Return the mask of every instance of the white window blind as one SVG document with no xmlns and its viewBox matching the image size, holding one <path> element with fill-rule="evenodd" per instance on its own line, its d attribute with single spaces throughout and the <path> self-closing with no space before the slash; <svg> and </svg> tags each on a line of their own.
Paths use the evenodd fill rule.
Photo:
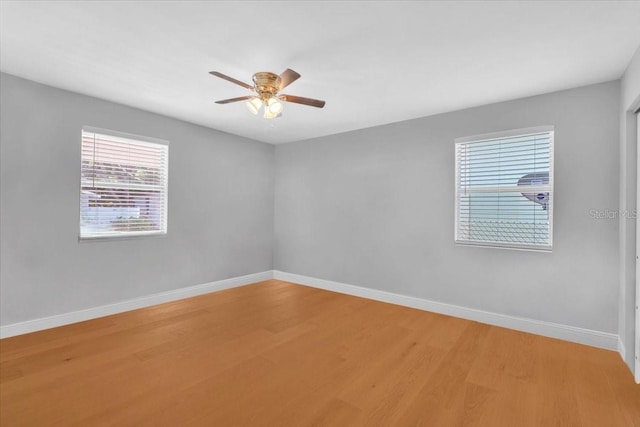
<svg viewBox="0 0 640 427">
<path fill-rule="evenodd" d="M 460 243 L 490 246 L 548 250 L 552 249 L 553 211 L 553 127 L 543 127 L 478 137 L 456 139 L 456 217 L 455 242 Z"/>
<path fill-rule="evenodd" d="M 89 128 L 83 128 L 82 135 L 81 162 L 80 239 L 166 234 L 167 227 L 168 142 Z"/>
</svg>

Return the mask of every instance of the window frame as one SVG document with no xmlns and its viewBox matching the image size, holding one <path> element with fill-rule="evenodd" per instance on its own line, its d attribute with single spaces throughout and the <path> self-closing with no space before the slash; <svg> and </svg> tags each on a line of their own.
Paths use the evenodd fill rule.
<svg viewBox="0 0 640 427">
<path fill-rule="evenodd" d="M 455 175 L 454 180 L 454 241 L 456 245 L 478 247 L 529 251 L 550 253 L 553 249 L 553 220 L 555 209 L 554 170 L 555 126 L 551 125 L 540 126 L 502 131 L 456 138 L 454 148 Z M 459 238 L 460 195 L 459 176 L 460 172 L 459 167 L 458 150 L 458 146 L 462 144 L 470 144 L 476 142 L 484 142 L 493 140 L 528 136 L 543 133 L 549 133 L 549 183 L 547 184 L 549 193 L 549 245 L 524 244 L 507 242 L 483 241 L 478 241 L 463 239 Z"/>
<path fill-rule="evenodd" d="M 79 214 L 78 219 L 78 242 L 85 242 L 136 239 L 145 238 L 161 238 L 166 237 L 168 230 L 168 205 L 169 153 L 169 141 L 157 138 L 117 131 L 90 126 L 82 126 L 80 134 L 80 152 L 79 173 L 78 210 Z M 134 231 L 122 232 L 98 235 L 83 235 L 82 228 L 82 190 L 83 186 L 82 171 L 82 153 L 83 135 L 85 132 L 98 134 L 116 138 L 127 139 L 145 144 L 149 144 L 162 145 L 166 146 L 166 168 L 164 176 L 163 195 L 164 193 L 163 212 L 164 222 L 161 230 L 145 231 Z"/>
</svg>

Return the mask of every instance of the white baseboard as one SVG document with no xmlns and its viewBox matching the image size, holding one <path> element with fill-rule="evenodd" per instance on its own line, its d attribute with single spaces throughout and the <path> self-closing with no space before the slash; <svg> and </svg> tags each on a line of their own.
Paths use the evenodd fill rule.
<svg viewBox="0 0 640 427">
<path fill-rule="evenodd" d="M 618 335 L 554 323 L 490 312 L 454 305 L 383 291 L 326 280 L 274 270 L 272 278 L 276 279 L 370 299 L 452 316 L 531 333 L 611 350 L 618 351 L 621 344 Z"/>
<path fill-rule="evenodd" d="M 11 324 L 0 327 L 0 338 L 4 338 L 42 330 L 128 311 L 177 300 L 245 285 L 274 278 L 272 270 L 264 272 L 246 275 L 169 291 L 92 308 Z"/>
<path fill-rule="evenodd" d="M 620 355 L 623 362 L 627 365 L 626 354 L 626 348 L 620 336 L 619 335 L 617 349 Z M 634 358 L 637 359 L 632 362 L 632 365 L 635 369 L 635 371 L 629 367 L 634 375 L 634 379 L 637 384 L 640 384 L 640 369 L 638 369 L 637 357 Z"/>
<path fill-rule="evenodd" d="M 624 359 L 625 347 L 618 335 L 570 326 L 484 311 L 383 291 L 274 270 L 242 276 L 155 294 L 111 304 L 8 325 L 0 326 L 0 338 L 5 338 L 115 314 L 159 304 L 249 284 L 274 278 L 281 280 L 337 292 L 462 318 L 488 324 L 522 331 L 611 350 L 618 351 Z"/>
<path fill-rule="evenodd" d="M 623 342 L 620 336 L 618 336 L 617 343 L 617 350 L 621 357 L 623 361 L 626 361 L 626 350 Z"/>
</svg>

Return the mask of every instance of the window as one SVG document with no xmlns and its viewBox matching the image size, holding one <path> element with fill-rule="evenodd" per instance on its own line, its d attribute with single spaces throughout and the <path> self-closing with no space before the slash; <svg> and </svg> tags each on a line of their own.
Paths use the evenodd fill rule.
<svg viewBox="0 0 640 427">
<path fill-rule="evenodd" d="M 168 142 L 85 127 L 82 132 L 80 209 L 80 239 L 86 239 L 108 237 L 117 237 L 166 234 L 167 222 Z"/>
<path fill-rule="evenodd" d="M 460 138 L 456 140 L 455 152 L 456 162 L 456 197 L 455 239 L 456 243 L 486 246 L 533 249 L 550 251 L 552 247 L 553 201 L 553 128 L 548 126 L 474 137 Z"/>
</svg>

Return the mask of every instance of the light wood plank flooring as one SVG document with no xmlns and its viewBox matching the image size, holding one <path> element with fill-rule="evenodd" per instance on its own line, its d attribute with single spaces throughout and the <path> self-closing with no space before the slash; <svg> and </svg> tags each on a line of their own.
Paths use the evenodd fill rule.
<svg viewBox="0 0 640 427">
<path fill-rule="evenodd" d="M 341 426 L 640 426 L 640 390 L 617 353 L 435 314 L 273 280 L 0 341 L 0 425 L 5 426 L 316 426 L 322 425 Z"/>
</svg>

